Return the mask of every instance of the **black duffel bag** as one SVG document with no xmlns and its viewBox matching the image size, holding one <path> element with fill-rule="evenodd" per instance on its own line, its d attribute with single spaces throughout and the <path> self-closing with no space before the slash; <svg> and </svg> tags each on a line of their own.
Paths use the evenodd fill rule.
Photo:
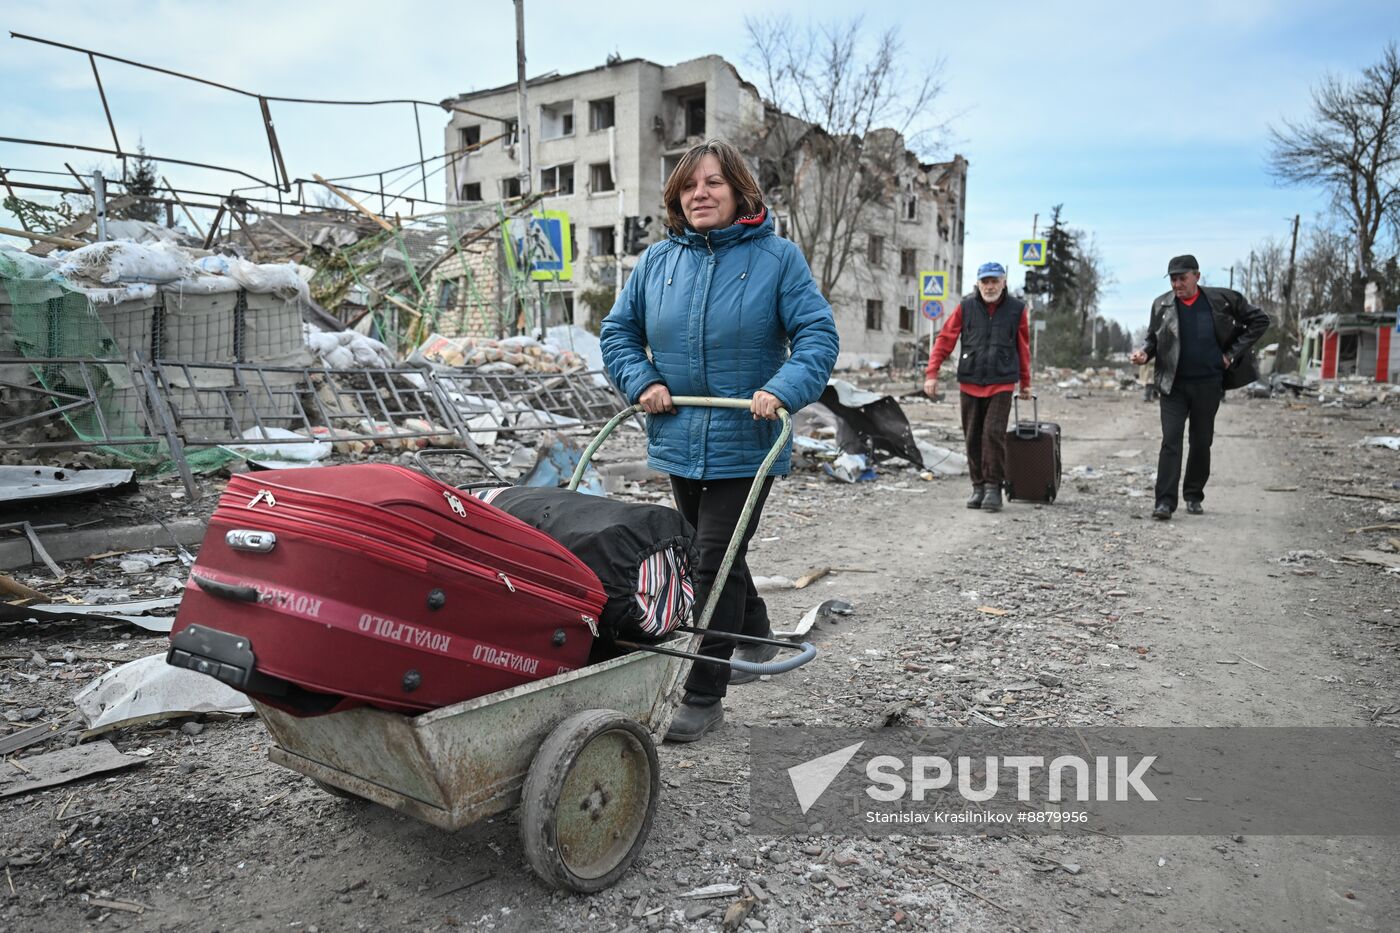
<svg viewBox="0 0 1400 933">
<path fill-rule="evenodd" d="M 695 596 L 691 573 L 695 565 L 694 530 L 679 512 L 667 506 L 619 501 L 560 488 L 513 486 L 487 489 L 475 493 L 479 498 L 553 537 L 571 551 L 599 577 L 607 597 L 600 621 L 600 635 L 606 640 L 612 638 L 657 640 L 690 619 Z"/>
</svg>

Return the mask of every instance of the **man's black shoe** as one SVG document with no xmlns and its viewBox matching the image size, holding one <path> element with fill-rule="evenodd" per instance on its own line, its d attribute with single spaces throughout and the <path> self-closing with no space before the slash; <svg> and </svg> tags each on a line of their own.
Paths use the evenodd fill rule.
<svg viewBox="0 0 1400 933">
<path fill-rule="evenodd" d="M 1187 500 L 1186 505 L 1186 510 L 1188 514 L 1195 515 L 1202 515 L 1204 512 L 1202 504 L 1200 501 Z"/>
<path fill-rule="evenodd" d="M 1169 520 L 1172 515 L 1172 509 L 1168 503 L 1164 502 L 1158 502 L 1151 513 L 1153 518 L 1159 520 Z"/>
<path fill-rule="evenodd" d="M 670 742 L 687 743 L 697 741 L 722 722 L 724 717 L 722 705 L 718 697 L 704 697 L 711 702 L 694 702 L 695 697 L 688 696 L 676 711 L 664 739 Z"/>
<path fill-rule="evenodd" d="M 734 659 L 757 663 L 765 663 L 776 657 L 779 651 L 779 647 L 775 645 L 741 643 L 733 655 Z M 760 675 L 753 673 L 737 670 L 731 670 L 729 685 L 740 685 L 757 681 Z M 771 632 L 763 637 L 772 638 Z"/>
<path fill-rule="evenodd" d="M 1002 495 L 1000 484 L 986 484 L 984 488 L 985 492 L 980 509 L 987 511 L 995 512 L 1001 510 L 1003 504 Z"/>
<path fill-rule="evenodd" d="M 987 486 L 982 484 L 974 484 L 972 494 L 966 502 L 966 507 L 970 509 L 980 509 L 983 504 L 986 492 Z"/>
</svg>

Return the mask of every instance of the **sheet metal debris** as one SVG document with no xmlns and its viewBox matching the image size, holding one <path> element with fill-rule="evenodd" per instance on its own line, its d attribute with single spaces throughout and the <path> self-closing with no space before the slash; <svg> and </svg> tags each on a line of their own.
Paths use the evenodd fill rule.
<svg viewBox="0 0 1400 933">
<path fill-rule="evenodd" d="M 154 633 L 170 633 L 175 616 L 151 615 L 146 614 L 155 610 L 176 608 L 179 604 L 181 596 L 155 599 L 98 605 L 40 604 L 28 606 L 0 605 L 0 622 L 65 622 L 82 621 L 127 623 Z"/>
<path fill-rule="evenodd" d="M 13 466 L 0 466 L 0 502 L 11 503 L 36 499 L 65 497 L 120 487 L 133 482 L 133 470 L 78 469 L 74 470 L 32 465 Z"/>
<path fill-rule="evenodd" d="M 107 741 L 80 745 L 41 755 L 8 760 L 7 766 L 0 767 L 0 799 L 68 783 L 93 775 L 143 765 L 146 759 L 123 754 Z"/>
<path fill-rule="evenodd" d="M 208 676 L 167 665 L 164 652 L 130 662 L 104 673 L 82 690 L 73 700 L 88 725 L 88 736 L 149 721 L 218 712 L 243 714 L 254 712 L 251 703 L 245 695 Z"/>
</svg>

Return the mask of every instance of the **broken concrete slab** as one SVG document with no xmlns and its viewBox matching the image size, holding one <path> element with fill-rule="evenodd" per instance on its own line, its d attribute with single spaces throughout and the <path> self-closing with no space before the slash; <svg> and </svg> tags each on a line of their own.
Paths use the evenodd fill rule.
<svg viewBox="0 0 1400 933">
<path fill-rule="evenodd" d="M 111 528 L 86 528 L 60 532 L 48 532 L 43 535 L 43 545 L 53 559 L 60 562 L 80 559 L 95 553 L 120 550 L 170 547 L 172 538 L 181 545 L 198 545 L 204 537 L 205 525 L 200 519 L 186 518 L 169 522 L 166 527 L 156 524 Z M 0 569 L 6 570 L 26 567 L 38 563 L 27 538 L 0 540 Z"/>
<path fill-rule="evenodd" d="M 78 469 L 74 470 L 32 465 L 0 466 L 0 502 L 11 504 L 23 501 L 71 496 L 124 486 L 133 482 L 134 472 L 130 470 Z"/>
<path fill-rule="evenodd" d="M 0 799 L 64 784 L 96 774 L 143 765 L 146 759 L 122 754 L 109 740 L 90 744 L 80 745 L 41 755 L 9 760 L 10 767 L 0 770 Z"/>
<path fill-rule="evenodd" d="M 74 697 L 74 703 L 88 725 L 88 736 L 149 721 L 218 712 L 242 714 L 254 712 L 251 703 L 245 695 L 208 676 L 166 664 L 165 653 L 139 658 L 104 673 Z"/>
</svg>

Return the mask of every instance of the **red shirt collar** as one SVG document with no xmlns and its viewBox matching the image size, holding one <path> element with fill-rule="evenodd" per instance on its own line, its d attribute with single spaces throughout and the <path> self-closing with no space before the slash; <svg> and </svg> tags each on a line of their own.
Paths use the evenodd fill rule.
<svg viewBox="0 0 1400 933">
<path fill-rule="evenodd" d="M 1191 307 L 1200 298 L 1202 293 L 1198 288 L 1197 292 L 1189 299 L 1178 299 L 1184 306 Z"/>
</svg>

